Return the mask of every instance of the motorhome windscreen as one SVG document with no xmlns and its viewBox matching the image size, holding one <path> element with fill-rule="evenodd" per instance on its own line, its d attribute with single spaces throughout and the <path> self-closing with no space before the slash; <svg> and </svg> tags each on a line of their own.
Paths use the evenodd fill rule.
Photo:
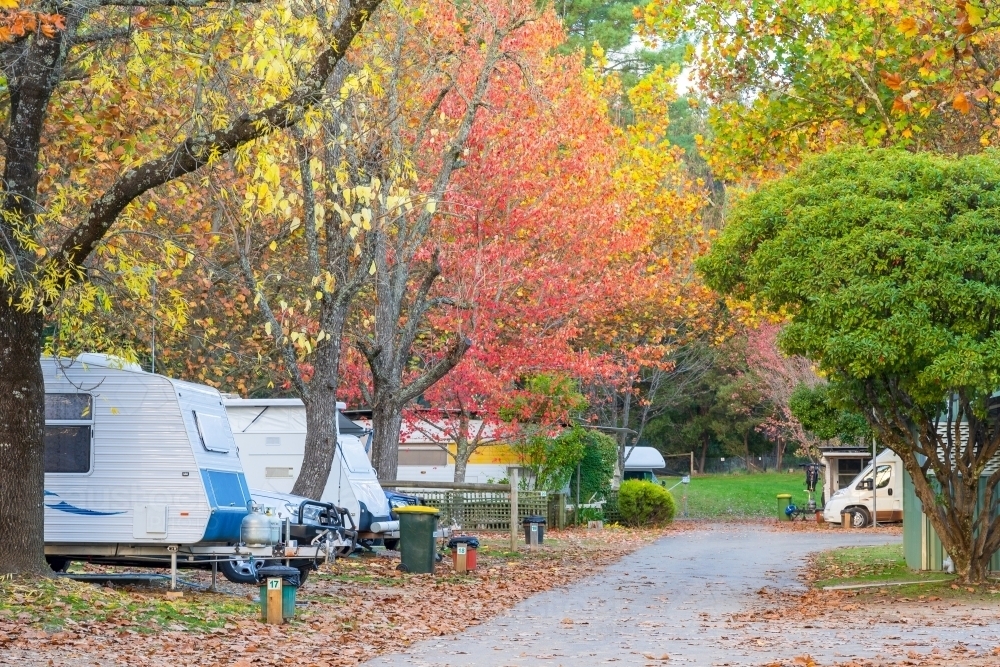
<svg viewBox="0 0 1000 667">
<path fill-rule="evenodd" d="M 228 430 L 221 417 L 220 417 L 196 411 L 194 413 L 198 430 L 202 443 L 206 450 L 215 452 L 228 453 L 230 449 L 230 443 L 228 435 Z"/>
</svg>

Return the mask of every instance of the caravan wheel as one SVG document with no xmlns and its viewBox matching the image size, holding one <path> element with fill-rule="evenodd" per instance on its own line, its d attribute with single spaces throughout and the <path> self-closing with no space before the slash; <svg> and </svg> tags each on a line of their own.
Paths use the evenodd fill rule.
<svg viewBox="0 0 1000 667">
<path fill-rule="evenodd" d="M 69 559 L 57 557 L 47 556 L 46 560 L 51 569 L 55 572 L 60 573 L 65 573 L 68 569 L 71 562 Z"/>
<path fill-rule="evenodd" d="M 268 561 L 262 560 L 254 560 L 252 563 L 248 560 L 236 559 L 230 559 L 219 562 L 219 570 L 227 580 L 234 583 L 253 584 L 257 584 L 257 570 L 266 565 Z"/>
</svg>

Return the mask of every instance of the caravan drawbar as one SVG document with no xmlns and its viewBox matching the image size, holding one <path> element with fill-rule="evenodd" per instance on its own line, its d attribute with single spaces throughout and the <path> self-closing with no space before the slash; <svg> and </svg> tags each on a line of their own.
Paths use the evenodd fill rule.
<svg viewBox="0 0 1000 667">
<path fill-rule="evenodd" d="M 45 554 L 53 569 L 62 570 L 72 560 L 142 566 L 205 567 L 234 560 L 287 558 L 299 568 L 335 554 L 336 550 L 354 542 L 334 506 L 302 499 L 300 512 L 313 518 L 312 526 L 297 544 L 283 536 L 290 534 L 288 521 L 280 538 L 263 546 L 248 546 L 241 538 L 241 526 L 253 503 L 221 397 L 214 388 L 168 378 L 107 355 L 83 354 L 74 359 L 42 358 L 45 389 Z"/>
</svg>

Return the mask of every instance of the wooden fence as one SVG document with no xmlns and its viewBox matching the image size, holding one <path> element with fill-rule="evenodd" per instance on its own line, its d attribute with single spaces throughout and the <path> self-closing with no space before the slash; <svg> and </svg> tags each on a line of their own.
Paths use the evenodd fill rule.
<svg viewBox="0 0 1000 667">
<path fill-rule="evenodd" d="M 467 490 L 431 491 L 421 489 L 415 493 L 425 500 L 427 505 L 438 508 L 441 512 L 441 523 L 447 525 L 455 524 L 466 530 L 507 530 L 510 526 L 510 492 L 494 491 L 471 491 Z M 536 515 L 545 517 L 549 515 L 549 493 L 534 491 L 519 491 L 518 496 L 518 518 Z"/>
</svg>

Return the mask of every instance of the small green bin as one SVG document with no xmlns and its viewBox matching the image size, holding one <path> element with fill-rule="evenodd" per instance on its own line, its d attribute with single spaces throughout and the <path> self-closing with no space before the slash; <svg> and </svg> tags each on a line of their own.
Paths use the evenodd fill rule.
<svg viewBox="0 0 1000 667">
<path fill-rule="evenodd" d="M 400 522 L 400 549 L 401 559 L 400 570 L 413 573 L 433 573 L 435 568 L 436 554 L 434 533 L 436 529 L 439 512 L 437 508 L 415 505 L 394 508 Z"/>
<path fill-rule="evenodd" d="M 785 493 L 776 495 L 778 503 L 778 521 L 790 521 L 791 517 L 785 512 L 786 508 L 791 504 L 792 494 Z"/>
<path fill-rule="evenodd" d="M 259 568 L 257 577 L 260 582 L 260 595 L 261 619 L 267 621 L 267 578 L 282 578 L 282 616 L 285 621 L 294 617 L 297 594 L 297 589 L 300 583 L 300 573 L 298 569 L 284 566 L 268 566 Z"/>
</svg>

